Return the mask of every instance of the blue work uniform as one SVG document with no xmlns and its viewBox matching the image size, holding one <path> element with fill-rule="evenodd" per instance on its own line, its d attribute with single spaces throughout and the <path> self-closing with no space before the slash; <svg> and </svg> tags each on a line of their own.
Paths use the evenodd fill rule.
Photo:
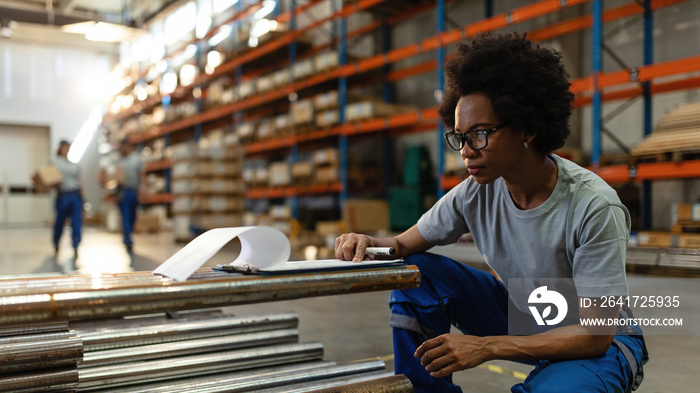
<svg viewBox="0 0 700 393">
<path fill-rule="evenodd" d="M 422 273 L 420 288 L 393 291 L 390 300 L 395 358 L 395 373 L 409 376 L 417 393 L 453 393 L 462 392 L 460 387 L 452 383 L 452 376 L 441 378 L 431 377 L 413 354 L 422 342 L 449 332 L 452 324 L 465 334 L 477 336 L 508 335 L 508 292 L 503 284 L 490 273 L 478 270 L 442 256 L 428 253 L 410 255 L 405 259 L 408 264 L 417 265 Z M 641 366 L 649 359 L 640 329 L 636 326 L 634 331 L 616 333 L 612 346 L 603 354 L 589 359 L 561 360 L 540 360 L 524 382 L 514 385 L 510 390 L 515 393 L 576 392 L 627 392 L 640 383 L 643 376 Z"/>
<path fill-rule="evenodd" d="M 65 221 L 69 216 L 71 221 L 72 241 L 72 247 L 76 250 L 81 240 L 82 226 L 82 207 L 83 203 L 79 184 L 80 167 L 76 164 L 69 161 L 63 157 L 57 157 L 53 164 L 58 168 L 62 176 L 62 182 L 59 186 L 55 203 L 56 211 L 56 216 L 53 231 L 53 243 L 56 250 L 57 250 L 63 231 Z"/>
<path fill-rule="evenodd" d="M 117 164 L 122 167 L 124 174 L 124 181 L 120 186 L 118 192 L 118 204 L 122 218 L 122 224 L 123 242 L 129 250 L 133 245 L 132 237 L 131 237 L 136 219 L 136 213 L 138 205 L 138 191 L 143 165 L 137 153 L 133 151 L 131 154 L 121 159 Z"/>
</svg>

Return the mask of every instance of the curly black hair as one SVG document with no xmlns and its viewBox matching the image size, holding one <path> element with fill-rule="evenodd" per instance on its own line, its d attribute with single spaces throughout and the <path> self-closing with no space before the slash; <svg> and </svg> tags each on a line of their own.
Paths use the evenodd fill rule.
<svg viewBox="0 0 700 393">
<path fill-rule="evenodd" d="M 524 34 L 513 33 L 507 34 L 489 33 L 477 34 L 470 42 L 458 43 L 456 56 L 448 61 L 444 68 L 447 79 L 447 90 L 438 113 L 448 130 L 455 127 L 455 110 L 460 97 L 476 93 L 484 94 L 490 101 L 495 113 L 529 135 L 536 135 L 532 145 L 540 152 L 549 153 L 563 146 L 570 132 L 569 124 L 574 96 L 570 91 L 569 74 L 565 71 L 559 52 L 533 44 Z"/>
</svg>

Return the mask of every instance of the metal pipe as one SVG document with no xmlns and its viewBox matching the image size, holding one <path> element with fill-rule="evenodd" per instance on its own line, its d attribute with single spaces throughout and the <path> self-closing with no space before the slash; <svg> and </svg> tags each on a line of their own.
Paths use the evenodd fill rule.
<svg viewBox="0 0 700 393">
<path fill-rule="evenodd" d="M 123 282 L 116 281 L 109 289 L 96 285 L 92 290 L 67 290 L 44 286 L 41 293 L 27 294 L 22 288 L 23 280 L 9 280 L 18 286 L 0 298 L 0 325 L 14 325 L 66 320 L 71 321 L 180 310 L 296 299 L 307 297 L 418 287 L 420 280 L 420 274 L 416 266 L 408 266 L 401 268 L 379 268 L 353 271 L 271 276 L 253 276 L 218 272 L 212 278 L 191 280 L 180 282 L 171 279 L 153 276 L 149 273 L 126 275 Z M 139 277 L 140 282 L 130 277 Z M 38 290 L 33 287 L 30 292 Z"/>
<path fill-rule="evenodd" d="M 55 332 L 64 332 L 69 330 L 68 322 L 63 321 L 61 322 L 55 322 L 31 325 L 10 326 L 0 329 L 0 337 L 15 336 L 28 335 L 41 334 Z"/>
<path fill-rule="evenodd" d="M 88 367 L 147 360 L 228 350 L 247 348 L 258 346 L 298 342 L 298 331 L 294 329 L 281 330 L 243 334 L 238 334 L 230 336 L 218 337 L 200 339 L 140 346 L 100 351 L 86 353 L 80 367 Z"/>
<path fill-rule="evenodd" d="M 348 385 L 321 389 L 312 391 L 309 393 L 410 393 L 414 392 L 413 386 L 408 378 L 403 375 L 395 375 L 369 381 L 353 383 Z"/>
<path fill-rule="evenodd" d="M 272 346 L 220 353 L 188 356 L 179 358 L 147 361 L 108 366 L 84 368 L 79 368 L 79 391 L 85 391 L 174 379 L 240 370 L 298 362 L 316 360 L 320 360 L 323 355 L 323 347 L 321 343 L 305 343 Z"/>
<path fill-rule="evenodd" d="M 225 383 L 225 381 L 235 382 L 239 380 L 244 380 L 248 378 L 264 378 L 278 375 L 284 373 L 293 373 L 316 368 L 336 365 L 336 362 L 320 361 L 312 361 L 296 364 L 261 368 L 257 369 L 234 372 L 230 372 L 202 377 L 198 377 L 186 379 L 180 379 L 170 382 L 165 382 L 142 385 L 138 385 L 138 389 L 139 393 L 169 393 L 181 390 L 188 392 L 192 389 L 196 389 L 203 386 L 214 384 Z M 133 393 L 135 386 L 128 387 L 105 390 L 101 390 L 100 393 Z"/>
<path fill-rule="evenodd" d="M 394 372 L 374 372 L 365 374 L 340 377 L 317 381 L 308 382 L 289 385 L 283 387 L 279 387 L 267 389 L 255 390 L 254 393 L 304 393 L 318 390 L 319 389 L 343 386 L 355 383 L 369 381 L 394 376 Z"/>
<path fill-rule="evenodd" d="M 208 379 L 199 378 L 195 381 L 176 381 L 175 383 L 151 388 L 138 387 L 139 393 L 158 393 L 162 392 L 177 393 L 215 393 L 226 392 L 230 393 L 256 391 L 260 389 L 275 387 L 284 387 L 294 384 L 347 376 L 370 373 L 385 369 L 385 363 L 380 360 L 367 361 L 340 365 L 335 364 L 317 365 L 313 367 L 286 367 L 267 370 L 256 370 L 252 372 L 243 372 L 228 374 L 224 376 L 213 376 Z"/>
<path fill-rule="evenodd" d="M 47 335 L 43 338 L 33 337 L 13 337 L 0 339 L 0 372 L 14 372 L 30 370 L 45 369 L 54 367 L 75 366 L 82 358 L 83 354 L 82 341 L 74 334 L 53 334 Z"/>
<path fill-rule="evenodd" d="M 372 361 L 322 367 L 315 369 L 280 374 L 273 376 L 258 377 L 240 381 L 222 382 L 201 386 L 187 390 L 173 390 L 173 392 L 184 393 L 211 393 L 228 392 L 232 393 L 241 392 L 247 392 L 272 387 L 285 387 L 291 384 L 315 381 L 336 377 L 354 375 L 381 370 L 385 370 L 385 362 L 378 360 Z"/>
<path fill-rule="evenodd" d="M 7 374 L 0 375 L 0 388 L 3 391 L 20 392 L 24 393 L 33 392 L 43 392 L 50 391 L 54 392 L 75 391 L 78 386 L 78 369 L 74 366 L 65 368 L 57 368 L 49 370 Z"/>
<path fill-rule="evenodd" d="M 206 338 L 281 329 L 292 329 L 298 327 L 298 315 L 294 313 L 280 313 L 240 317 L 228 316 L 209 320 L 173 323 L 131 328 L 111 329 L 90 332 L 76 331 L 82 340 L 86 352 L 127 347 Z"/>
</svg>

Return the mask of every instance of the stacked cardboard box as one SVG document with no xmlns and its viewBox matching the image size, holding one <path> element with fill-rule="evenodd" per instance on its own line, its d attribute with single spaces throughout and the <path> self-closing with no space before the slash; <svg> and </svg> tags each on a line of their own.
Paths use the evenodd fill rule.
<svg viewBox="0 0 700 393">
<path fill-rule="evenodd" d="M 215 131 L 200 140 L 199 144 L 185 144 L 173 146 L 172 185 L 173 201 L 171 208 L 174 216 L 175 238 L 179 241 L 188 241 L 199 232 L 219 227 L 243 226 L 244 195 L 245 189 L 242 176 L 242 159 L 240 147 L 226 142 L 223 131 Z"/>
<path fill-rule="evenodd" d="M 315 151 L 313 156 L 314 172 L 314 182 L 317 184 L 331 184 L 339 181 L 339 156 L 338 149 L 334 148 L 328 148 Z"/>
</svg>

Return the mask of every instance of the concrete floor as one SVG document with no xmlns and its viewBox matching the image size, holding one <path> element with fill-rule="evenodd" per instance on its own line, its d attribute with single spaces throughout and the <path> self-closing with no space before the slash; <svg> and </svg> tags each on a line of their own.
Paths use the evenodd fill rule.
<svg viewBox="0 0 700 393">
<path fill-rule="evenodd" d="M 68 234 L 64 234 L 59 255 L 54 257 L 48 228 L 0 228 L 0 275 L 10 275 L 61 272 L 68 274 L 86 274 L 108 272 L 151 271 L 183 245 L 174 243 L 169 233 L 135 235 L 135 255 L 131 259 L 124 249 L 119 235 L 86 227 L 77 261 L 73 259 Z M 299 314 L 301 342 L 320 341 L 325 345 L 325 359 L 340 362 L 379 357 L 385 360 L 389 369 L 393 369 L 391 334 L 389 327 L 388 292 L 370 293 L 305 299 L 227 308 L 227 312 L 241 315 L 271 312 L 294 311 Z M 700 378 L 696 368 L 700 344 L 700 335 L 653 336 L 647 336 L 647 343 L 652 359 L 645 369 L 646 380 L 638 392 L 646 393 L 679 392 L 697 392 Z M 513 384 L 518 383 L 530 370 L 529 366 L 507 361 L 493 361 L 474 369 L 455 373 L 455 381 L 467 392 L 507 392 Z M 689 279 L 628 275 L 630 285 L 640 281 L 647 285 L 651 282 L 671 288 L 680 284 L 687 285 Z M 210 261 L 208 265 L 227 263 L 233 260 L 237 254 L 236 246 L 227 246 Z M 473 249 L 440 248 L 440 252 L 450 256 L 471 259 L 476 255 Z"/>
</svg>

